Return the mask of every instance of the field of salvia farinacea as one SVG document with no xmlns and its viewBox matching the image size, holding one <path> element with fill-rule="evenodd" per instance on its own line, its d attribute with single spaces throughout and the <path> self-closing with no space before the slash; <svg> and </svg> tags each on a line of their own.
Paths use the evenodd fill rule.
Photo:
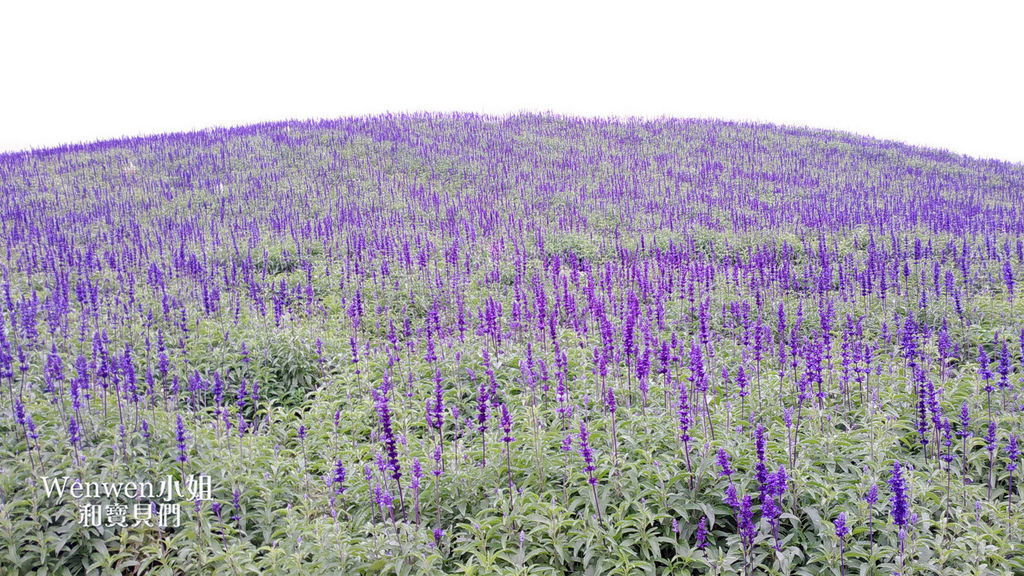
<svg viewBox="0 0 1024 576">
<path fill-rule="evenodd" d="M 584 119 L 537 115 L 505 117 L 409 115 L 274 124 L 121 140 L 0 156 L 0 574 L 1007 574 L 1024 572 L 1022 462 L 1024 167 L 826 131 L 710 121 Z"/>
</svg>

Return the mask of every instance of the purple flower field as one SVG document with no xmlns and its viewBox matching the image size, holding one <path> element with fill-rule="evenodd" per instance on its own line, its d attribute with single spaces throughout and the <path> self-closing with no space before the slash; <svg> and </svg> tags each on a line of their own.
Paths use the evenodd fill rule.
<svg viewBox="0 0 1024 576">
<path fill-rule="evenodd" d="M 528 114 L 506 117 L 419 114 L 271 124 L 129 139 L 0 156 L 0 574 L 1024 574 L 1024 517 L 1018 444 L 1024 429 L 1024 165 L 977 159 L 837 132 L 702 120 L 587 119 Z"/>
</svg>

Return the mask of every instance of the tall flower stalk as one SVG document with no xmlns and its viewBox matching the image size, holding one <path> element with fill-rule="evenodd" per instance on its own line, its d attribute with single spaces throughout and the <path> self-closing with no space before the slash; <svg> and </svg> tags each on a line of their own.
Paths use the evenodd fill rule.
<svg viewBox="0 0 1024 576">
<path fill-rule="evenodd" d="M 606 410 L 609 414 L 611 419 L 611 426 L 613 449 L 613 468 L 618 475 L 618 448 L 616 424 L 616 410 L 617 408 L 615 395 L 613 389 L 609 387 L 606 394 L 605 403 Z"/>
<path fill-rule="evenodd" d="M 181 478 L 185 479 L 185 464 L 188 460 L 187 449 L 187 435 L 183 421 L 179 413 L 176 420 L 176 436 L 178 456 L 177 459 L 181 466 Z"/>
<path fill-rule="evenodd" d="M 890 475 L 889 484 L 892 493 L 891 500 L 893 521 L 899 532 L 899 553 L 901 570 L 903 566 L 905 536 L 910 524 L 908 489 L 900 461 L 896 460 L 894 464 Z"/>
<path fill-rule="evenodd" d="M 599 523 L 603 524 L 603 519 L 599 500 L 596 488 L 597 483 L 597 479 L 594 473 L 596 469 L 594 462 L 594 455 L 590 443 L 589 435 L 585 421 L 581 419 L 580 423 L 578 439 L 579 447 L 579 452 L 584 462 L 584 470 L 587 475 L 587 480 L 591 487 L 592 491 Z"/>
<path fill-rule="evenodd" d="M 481 445 L 481 462 L 482 466 L 486 467 L 486 435 L 490 401 L 489 388 L 486 381 L 481 380 L 477 393 L 477 429 L 480 435 Z"/>
<path fill-rule="evenodd" d="M 874 541 L 873 534 L 873 509 L 878 500 L 878 495 L 877 484 L 873 484 L 864 497 L 864 499 L 868 506 L 869 547 L 869 550 L 873 551 L 873 545 Z"/>
<path fill-rule="evenodd" d="M 404 519 L 405 509 L 403 491 L 401 481 L 402 474 L 398 456 L 397 443 L 392 424 L 392 417 L 389 405 L 388 394 L 390 390 L 390 384 L 385 372 L 385 377 L 380 388 L 374 388 L 375 401 L 381 433 L 381 440 L 384 445 L 386 460 L 386 468 L 391 474 L 391 478 L 395 481 Z M 388 503 L 390 507 L 390 494 L 388 494 Z"/>
<path fill-rule="evenodd" d="M 989 453 L 988 478 L 988 499 L 991 500 L 994 481 L 995 454 L 997 450 L 998 446 L 996 438 L 996 426 L 995 422 L 990 420 L 987 433 L 985 437 L 986 444 L 986 448 Z"/>
<path fill-rule="evenodd" d="M 1016 468 L 1020 454 L 1018 447 L 1017 437 L 1011 432 L 1007 446 L 1007 463 L 1006 467 L 1009 475 L 1008 500 L 1008 515 L 1011 519 L 1008 525 L 1012 527 L 1012 518 L 1013 516 L 1012 507 L 1014 487 L 1013 480 L 1013 474 Z"/>
<path fill-rule="evenodd" d="M 689 431 L 691 423 L 691 412 L 688 400 L 689 395 L 684 382 L 680 381 L 678 388 L 678 398 L 677 411 L 679 424 L 678 425 L 680 435 L 679 437 L 683 444 L 683 449 L 688 475 L 690 490 L 695 490 L 695 483 L 693 470 L 690 455 L 689 442 L 691 438 Z M 670 373 L 666 373 L 666 378 L 670 378 Z"/>
<path fill-rule="evenodd" d="M 502 441 L 505 443 L 506 466 L 508 481 L 510 505 L 511 506 L 515 488 L 512 477 L 510 461 L 511 447 L 511 443 L 516 440 L 512 435 L 512 420 L 510 412 L 506 404 L 501 404 L 501 425 L 503 433 Z"/>
<path fill-rule="evenodd" d="M 846 518 L 845 513 L 840 513 L 834 522 L 835 534 L 839 541 L 841 565 L 841 574 L 845 575 L 846 570 L 845 559 L 845 538 L 850 530 L 846 523 Z"/>
</svg>

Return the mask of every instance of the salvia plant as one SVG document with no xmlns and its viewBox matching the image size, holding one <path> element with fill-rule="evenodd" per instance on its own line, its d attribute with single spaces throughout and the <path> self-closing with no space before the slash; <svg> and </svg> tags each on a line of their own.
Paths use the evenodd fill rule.
<svg viewBox="0 0 1024 576">
<path fill-rule="evenodd" d="M 840 133 L 712 120 L 586 119 L 548 115 L 390 114 L 370 117 L 275 123 L 77 145 L 0 155 L 0 568 L 2 574 L 919 574 L 1022 574 L 1019 445 L 1024 416 L 1024 304 L 1015 296 L 1024 267 L 1024 167 Z M 66 476 L 69 483 L 178 482 L 180 522 L 161 522 L 157 499 L 77 498 L 45 489 Z M 127 506 L 128 518 L 87 525 L 86 505 Z M 189 481 L 202 473 L 213 480 L 209 500 L 188 494 Z"/>
</svg>

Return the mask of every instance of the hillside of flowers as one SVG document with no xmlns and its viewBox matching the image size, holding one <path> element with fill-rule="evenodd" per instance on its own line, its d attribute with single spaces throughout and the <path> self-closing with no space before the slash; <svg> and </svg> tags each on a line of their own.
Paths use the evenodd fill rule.
<svg viewBox="0 0 1024 576">
<path fill-rule="evenodd" d="M 0 156 L 0 573 L 7 574 L 895 574 L 1024 574 L 1024 491 L 1020 490 L 1024 415 L 1024 165 L 977 159 L 837 132 L 702 120 L 588 119 L 529 114 L 505 117 L 417 114 L 269 124 L 127 139 Z"/>
</svg>

